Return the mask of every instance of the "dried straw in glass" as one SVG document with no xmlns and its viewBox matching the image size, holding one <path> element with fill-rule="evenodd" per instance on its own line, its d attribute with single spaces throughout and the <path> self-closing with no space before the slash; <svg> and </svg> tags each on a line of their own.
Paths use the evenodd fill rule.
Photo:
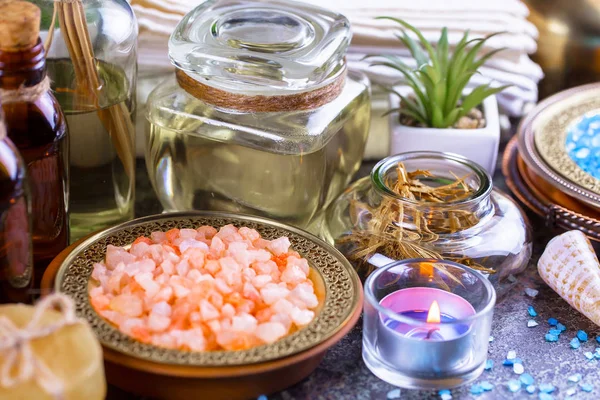
<svg viewBox="0 0 600 400">
<path fill-rule="evenodd" d="M 103 87 L 98 75 L 94 53 L 88 29 L 82 0 L 57 0 L 54 4 L 54 10 L 48 37 L 45 44 L 46 50 L 51 46 L 56 18 L 58 16 L 60 29 L 73 64 L 76 81 L 76 99 L 91 99 L 98 111 L 98 116 L 111 138 L 128 177 L 134 180 L 135 173 L 134 146 L 133 142 L 134 134 L 134 128 L 129 110 L 124 101 L 103 109 L 100 100 L 103 93 Z"/>
<path fill-rule="evenodd" d="M 351 215 L 366 215 L 370 216 L 366 229 L 355 229 L 348 235 L 339 239 L 338 244 L 351 244 L 352 248 L 349 258 L 357 264 L 359 274 L 365 277 L 369 275 L 374 268 L 368 261 L 371 256 L 378 253 L 395 260 L 418 258 L 444 259 L 457 262 L 490 273 L 495 273 L 490 269 L 486 268 L 466 257 L 444 257 L 432 248 L 431 243 L 437 241 L 440 234 L 452 234 L 476 225 L 480 221 L 473 212 L 448 207 L 442 212 L 423 212 L 420 207 L 408 206 L 401 200 L 385 196 L 377 207 L 373 208 L 355 199 L 351 200 Z M 429 171 L 419 170 L 408 172 L 403 163 L 397 163 L 397 177 L 395 183 L 389 178 L 385 185 L 392 189 L 399 197 L 426 205 L 426 203 L 450 204 L 470 198 L 475 191 L 466 182 L 467 177 L 461 178 L 454 176 L 455 180 L 437 187 L 429 186 L 418 178 L 435 178 Z M 409 230 L 404 227 L 410 224 Z"/>
</svg>

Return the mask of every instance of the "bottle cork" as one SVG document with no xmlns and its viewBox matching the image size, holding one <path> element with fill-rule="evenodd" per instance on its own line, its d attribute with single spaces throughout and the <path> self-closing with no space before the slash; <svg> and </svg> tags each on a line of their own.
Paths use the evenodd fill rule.
<svg viewBox="0 0 600 400">
<path fill-rule="evenodd" d="M 26 50 L 32 48 L 38 41 L 39 35 L 41 12 L 37 6 L 31 3 L 23 1 L 0 1 L 0 51 L 15 52 Z"/>
</svg>

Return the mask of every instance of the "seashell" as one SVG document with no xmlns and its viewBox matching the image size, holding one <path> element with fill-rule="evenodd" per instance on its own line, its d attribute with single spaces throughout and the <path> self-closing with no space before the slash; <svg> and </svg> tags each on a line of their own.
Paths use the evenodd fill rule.
<svg viewBox="0 0 600 400">
<path fill-rule="evenodd" d="M 575 230 L 560 235 L 552 239 L 548 244 L 538 262 L 538 271 L 543 280 L 557 293 L 574 308 L 598 325 L 600 325 L 600 264 L 589 240 L 581 231 Z"/>
</svg>

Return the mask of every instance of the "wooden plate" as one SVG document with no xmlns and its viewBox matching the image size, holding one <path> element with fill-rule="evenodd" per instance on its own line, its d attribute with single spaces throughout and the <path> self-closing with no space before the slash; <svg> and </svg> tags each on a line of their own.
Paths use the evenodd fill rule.
<svg viewBox="0 0 600 400">
<path fill-rule="evenodd" d="M 245 363 L 214 365 L 196 365 L 188 363 L 165 363 L 121 351 L 100 341 L 103 345 L 107 378 L 109 382 L 127 391 L 155 398 L 174 399 L 190 399 L 204 393 L 212 399 L 242 399 L 251 398 L 281 390 L 305 378 L 316 368 L 328 348 L 340 340 L 356 323 L 361 313 L 362 301 L 362 289 L 357 275 L 344 257 L 333 248 L 316 238 L 300 230 L 260 218 L 217 213 L 180 213 L 162 215 L 135 220 L 84 239 L 65 250 L 49 265 L 42 282 L 42 288 L 47 291 L 62 287 L 61 280 L 68 276 L 68 270 L 74 265 L 73 261 L 85 254 L 96 254 L 92 245 L 100 242 L 104 247 L 117 233 L 137 236 L 141 227 L 155 226 L 158 220 L 167 229 L 177 226 L 199 225 L 213 221 L 212 226 L 220 226 L 235 220 L 237 226 L 261 227 L 276 230 L 260 232 L 266 237 L 281 236 L 281 229 L 285 230 L 295 250 L 306 256 L 302 249 L 311 251 L 322 259 L 318 264 L 310 264 L 321 273 L 325 287 L 325 305 L 313 323 L 323 316 L 329 302 L 340 303 L 340 299 L 331 293 L 332 283 L 344 282 L 346 274 L 350 284 L 345 286 L 346 298 L 350 292 L 351 301 L 346 315 L 341 315 L 338 326 L 313 344 L 277 357 L 269 357 L 265 360 Z M 86 316 L 82 311 L 81 302 L 76 300 L 79 316 Z M 300 239 L 307 241 L 303 247 L 298 245 Z M 221 223 L 214 223 L 216 218 L 221 219 Z M 304 329 L 291 335 L 300 334 Z"/>
</svg>

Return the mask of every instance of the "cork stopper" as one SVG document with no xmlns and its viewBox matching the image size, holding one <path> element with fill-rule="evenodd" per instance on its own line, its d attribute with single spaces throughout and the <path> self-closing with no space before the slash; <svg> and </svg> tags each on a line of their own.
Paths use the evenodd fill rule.
<svg viewBox="0 0 600 400">
<path fill-rule="evenodd" d="M 31 3 L 23 1 L 0 1 L 0 50 L 8 52 L 16 52 L 26 50 L 32 48 L 37 43 L 39 35 L 41 12 L 37 6 Z"/>
</svg>

